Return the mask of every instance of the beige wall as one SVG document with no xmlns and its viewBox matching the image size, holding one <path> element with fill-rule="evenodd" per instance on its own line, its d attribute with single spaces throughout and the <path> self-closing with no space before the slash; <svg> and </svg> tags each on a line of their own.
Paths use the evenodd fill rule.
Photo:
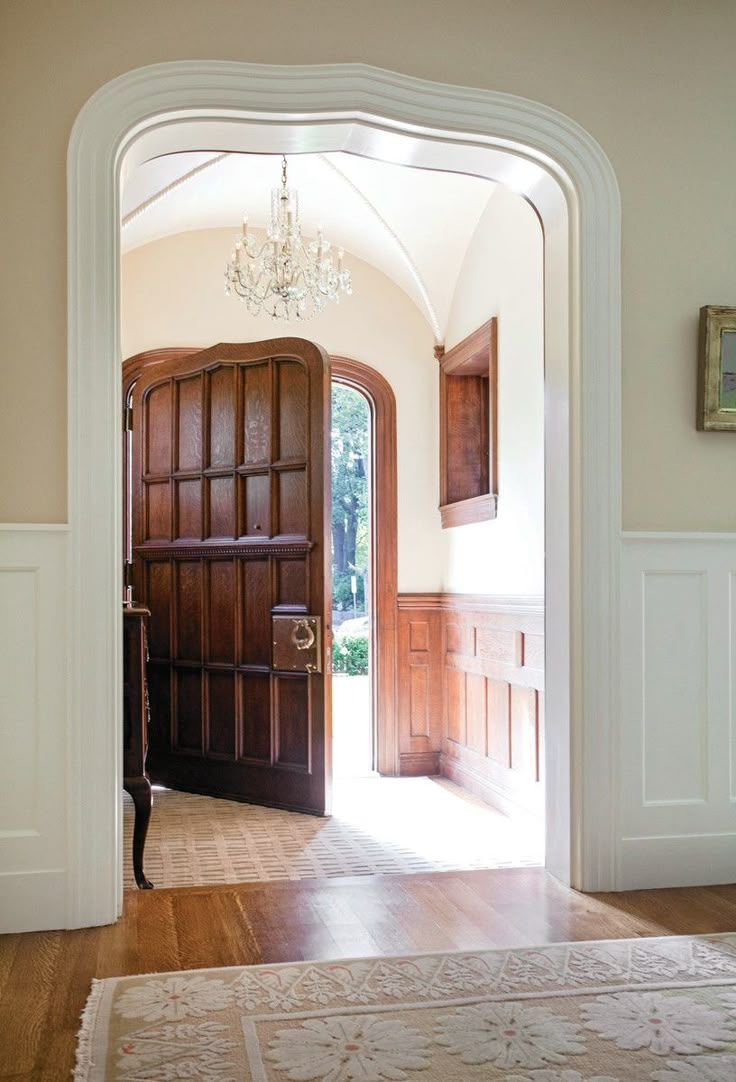
<svg viewBox="0 0 736 1082">
<path fill-rule="evenodd" d="M 478 225 L 457 282 L 447 330 L 448 349 L 495 315 L 498 320 L 498 508 L 495 520 L 445 530 L 444 590 L 501 595 L 542 595 L 544 591 L 544 401 L 543 370 L 543 254 L 540 222 L 530 205 L 518 195 L 499 187 L 494 193 Z"/>
<path fill-rule="evenodd" d="M 276 6 L 233 0 L 126 0 L 3 2 L 0 6 L 0 100 L 3 161 L 0 173 L 0 287 L 3 387 L 0 427 L 0 520 L 53 521 L 65 515 L 65 151 L 75 115 L 97 87 L 127 70 L 159 61 L 199 57 L 279 63 L 360 61 L 426 78 L 505 91 L 545 102 L 580 122 L 607 151 L 619 180 L 623 201 L 624 525 L 630 529 L 735 530 L 736 502 L 722 498 L 733 486 L 735 436 L 693 430 L 697 312 L 701 305 L 736 302 L 732 228 L 736 143 L 732 140 L 734 89 L 733 42 L 736 31 L 736 6 L 729 0 L 618 0 L 606 4 L 580 0 L 375 0 L 284 1 Z"/>
<path fill-rule="evenodd" d="M 319 342 L 329 353 L 351 357 L 377 369 L 389 382 L 396 396 L 398 431 L 399 588 L 404 591 L 439 590 L 442 576 L 443 542 L 438 510 L 438 382 L 431 330 L 412 300 L 382 273 L 351 255 L 349 261 L 354 283 L 354 296 L 327 309 L 311 321 L 297 326 L 279 324 L 266 317 L 252 318 L 238 300 L 224 295 L 224 266 L 232 246 L 233 230 L 221 229 L 186 232 L 134 249 L 122 259 L 122 340 L 124 357 L 156 347 L 179 346 L 206 347 L 220 341 L 254 341 L 294 332 Z"/>
</svg>

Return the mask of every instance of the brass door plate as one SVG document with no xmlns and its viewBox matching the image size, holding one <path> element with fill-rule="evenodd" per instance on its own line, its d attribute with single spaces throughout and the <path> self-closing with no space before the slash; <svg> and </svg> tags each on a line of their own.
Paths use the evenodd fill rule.
<svg viewBox="0 0 736 1082">
<path fill-rule="evenodd" d="M 273 643 L 272 666 L 275 670 L 314 673 L 321 673 L 322 666 L 321 618 L 316 616 L 293 616 L 279 615 L 272 617 L 272 637 Z"/>
</svg>

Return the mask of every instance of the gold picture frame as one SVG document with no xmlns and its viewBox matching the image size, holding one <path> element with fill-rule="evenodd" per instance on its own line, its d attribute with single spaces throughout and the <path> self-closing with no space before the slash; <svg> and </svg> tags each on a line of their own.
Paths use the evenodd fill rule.
<svg viewBox="0 0 736 1082">
<path fill-rule="evenodd" d="M 705 306 L 700 309 L 700 338 L 699 343 L 697 428 L 702 431 L 715 430 L 736 431 L 736 307 Z"/>
</svg>

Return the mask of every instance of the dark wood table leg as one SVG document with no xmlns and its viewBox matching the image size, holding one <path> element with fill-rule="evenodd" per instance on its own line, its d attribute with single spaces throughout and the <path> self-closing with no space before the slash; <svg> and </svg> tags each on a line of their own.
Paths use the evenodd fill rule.
<svg viewBox="0 0 736 1082">
<path fill-rule="evenodd" d="M 152 789 L 149 779 L 144 776 L 124 779 L 124 787 L 133 799 L 135 811 L 133 842 L 133 863 L 135 880 L 139 889 L 153 889 L 153 884 L 145 876 L 143 870 L 143 856 L 146 837 L 150 819 L 152 804 Z"/>
</svg>

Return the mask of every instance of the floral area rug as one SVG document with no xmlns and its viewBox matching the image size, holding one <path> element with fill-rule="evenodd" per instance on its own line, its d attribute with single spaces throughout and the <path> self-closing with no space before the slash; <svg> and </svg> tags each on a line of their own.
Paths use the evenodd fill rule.
<svg viewBox="0 0 736 1082">
<path fill-rule="evenodd" d="M 84 1014 L 77 1055 L 76 1082 L 195 1079 L 216 1082 L 383 1082 L 468 1082 L 500 1079 L 520 1082 L 736 1082 L 736 934 L 563 944 L 538 948 L 227 968 L 109 979 L 95 982 Z"/>
</svg>

